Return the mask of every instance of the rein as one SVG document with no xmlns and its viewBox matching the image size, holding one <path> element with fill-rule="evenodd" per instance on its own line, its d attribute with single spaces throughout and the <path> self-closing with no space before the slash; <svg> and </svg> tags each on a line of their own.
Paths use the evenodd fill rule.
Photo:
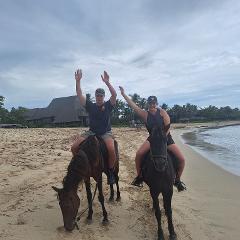
<svg viewBox="0 0 240 240">
<path fill-rule="evenodd" d="M 76 227 L 79 231 L 79 227 L 77 223 L 81 218 L 81 216 L 89 209 L 89 205 L 85 210 L 82 211 L 76 219 L 75 224 Z M 98 183 L 96 183 L 95 190 L 94 189 L 94 194 L 91 200 L 91 203 L 93 203 L 94 199 L 95 198 L 97 189 Z"/>
</svg>

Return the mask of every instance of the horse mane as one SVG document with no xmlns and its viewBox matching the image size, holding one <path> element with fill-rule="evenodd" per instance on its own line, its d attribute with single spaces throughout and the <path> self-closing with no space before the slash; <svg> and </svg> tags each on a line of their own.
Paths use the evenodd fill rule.
<svg viewBox="0 0 240 240">
<path fill-rule="evenodd" d="M 79 184 L 89 172 L 89 163 L 88 159 L 86 155 L 83 151 L 80 150 L 76 156 L 74 156 L 69 164 L 67 169 L 67 173 L 63 180 L 63 188 L 67 191 L 69 191 L 74 188 L 77 188 Z"/>
<path fill-rule="evenodd" d="M 100 160 L 99 155 L 99 143 L 95 136 L 90 136 L 86 139 L 80 144 L 78 153 L 73 157 L 67 169 L 67 173 L 63 180 L 63 186 L 66 191 L 70 191 L 71 189 L 76 188 L 78 187 L 79 183 L 87 177 L 88 177 L 92 167 L 98 165 Z"/>
</svg>

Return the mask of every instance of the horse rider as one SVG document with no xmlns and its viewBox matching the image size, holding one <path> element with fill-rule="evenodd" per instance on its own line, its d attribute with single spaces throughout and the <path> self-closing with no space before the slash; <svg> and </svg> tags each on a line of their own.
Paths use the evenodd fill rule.
<svg viewBox="0 0 240 240">
<path fill-rule="evenodd" d="M 179 162 L 179 166 L 177 170 L 176 177 L 174 185 L 177 187 L 178 191 L 182 191 L 186 189 L 185 184 L 180 180 L 185 164 L 185 159 L 183 155 L 180 150 L 175 143 L 170 133 L 170 117 L 164 109 L 157 107 L 158 104 L 156 96 L 152 96 L 148 97 L 147 101 L 148 105 L 148 111 L 146 111 L 137 106 L 125 93 L 123 88 L 119 86 L 122 95 L 129 105 L 144 122 L 150 135 L 152 127 L 156 124 L 159 125 L 164 124 L 164 128 L 166 132 L 167 138 L 167 145 L 168 149 L 174 154 Z M 131 184 L 135 186 L 142 186 L 143 178 L 141 172 L 141 161 L 146 153 L 150 150 L 150 143 L 148 138 L 140 147 L 137 151 L 135 159 L 136 166 L 137 176 Z"/>
<path fill-rule="evenodd" d="M 110 115 L 116 102 L 117 95 L 115 90 L 111 84 L 109 80 L 109 75 L 105 70 L 103 75 L 101 75 L 102 80 L 108 88 L 111 94 L 111 96 L 109 100 L 105 102 L 104 100 L 105 96 L 105 91 L 101 88 L 96 88 L 95 95 L 96 103 L 93 103 L 90 99 L 86 99 L 82 92 L 81 86 L 82 72 L 79 68 L 75 73 L 76 87 L 76 92 L 82 106 L 85 107 L 89 115 L 89 126 L 90 126 L 89 130 L 83 133 L 72 145 L 71 150 L 74 156 L 78 152 L 79 146 L 88 136 L 93 135 L 97 135 L 101 136 L 105 143 L 108 151 L 108 161 L 109 173 L 108 184 L 115 184 L 115 178 L 113 173 L 114 169 L 114 165 L 116 160 L 116 156 L 115 152 L 113 134 L 112 136 L 111 128 Z"/>
</svg>

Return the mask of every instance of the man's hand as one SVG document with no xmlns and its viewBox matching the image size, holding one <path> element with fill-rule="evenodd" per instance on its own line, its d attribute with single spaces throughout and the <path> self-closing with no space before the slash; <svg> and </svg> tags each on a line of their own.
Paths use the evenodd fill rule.
<svg viewBox="0 0 240 240">
<path fill-rule="evenodd" d="M 123 87 L 119 86 L 120 92 L 121 90 L 121 95 L 125 94 Z"/>
<path fill-rule="evenodd" d="M 105 84 L 109 83 L 109 76 L 107 72 L 105 71 L 104 70 L 104 75 L 105 76 L 101 75 L 102 80 Z"/>
<path fill-rule="evenodd" d="M 75 77 L 76 81 L 80 82 L 80 81 L 82 77 L 82 70 L 81 69 L 77 69 L 77 71 L 75 73 Z"/>
</svg>

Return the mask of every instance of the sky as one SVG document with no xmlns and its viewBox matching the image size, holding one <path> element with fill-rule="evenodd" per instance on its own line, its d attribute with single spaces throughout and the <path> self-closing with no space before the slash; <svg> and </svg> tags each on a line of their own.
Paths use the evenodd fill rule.
<svg viewBox="0 0 240 240">
<path fill-rule="evenodd" d="M 0 95 L 5 97 L 5 107 L 9 109 L 20 106 L 29 108 L 46 107 L 53 98 L 76 95 L 74 73 L 77 68 L 82 69 L 83 77 L 81 84 L 84 93 L 91 93 L 94 97 L 94 90 L 98 87 L 107 88 L 101 79 L 101 75 L 105 69 L 110 75 L 110 81 L 117 91 L 118 97 L 122 99 L 118 86 L 122 86 L 127 94 L 137 93 L 142 97 L 146 98 L 150 95 L 156 95 L 160 104 L 165 103 L 169 105 L 190 103 L 202 107 L 211 105 L 222 106 L 240 107 L 240 1 L 226 0 L 127 0 L 43 0 L 39 1 L 25 0 L 0 0 Z"/>
</svg>

